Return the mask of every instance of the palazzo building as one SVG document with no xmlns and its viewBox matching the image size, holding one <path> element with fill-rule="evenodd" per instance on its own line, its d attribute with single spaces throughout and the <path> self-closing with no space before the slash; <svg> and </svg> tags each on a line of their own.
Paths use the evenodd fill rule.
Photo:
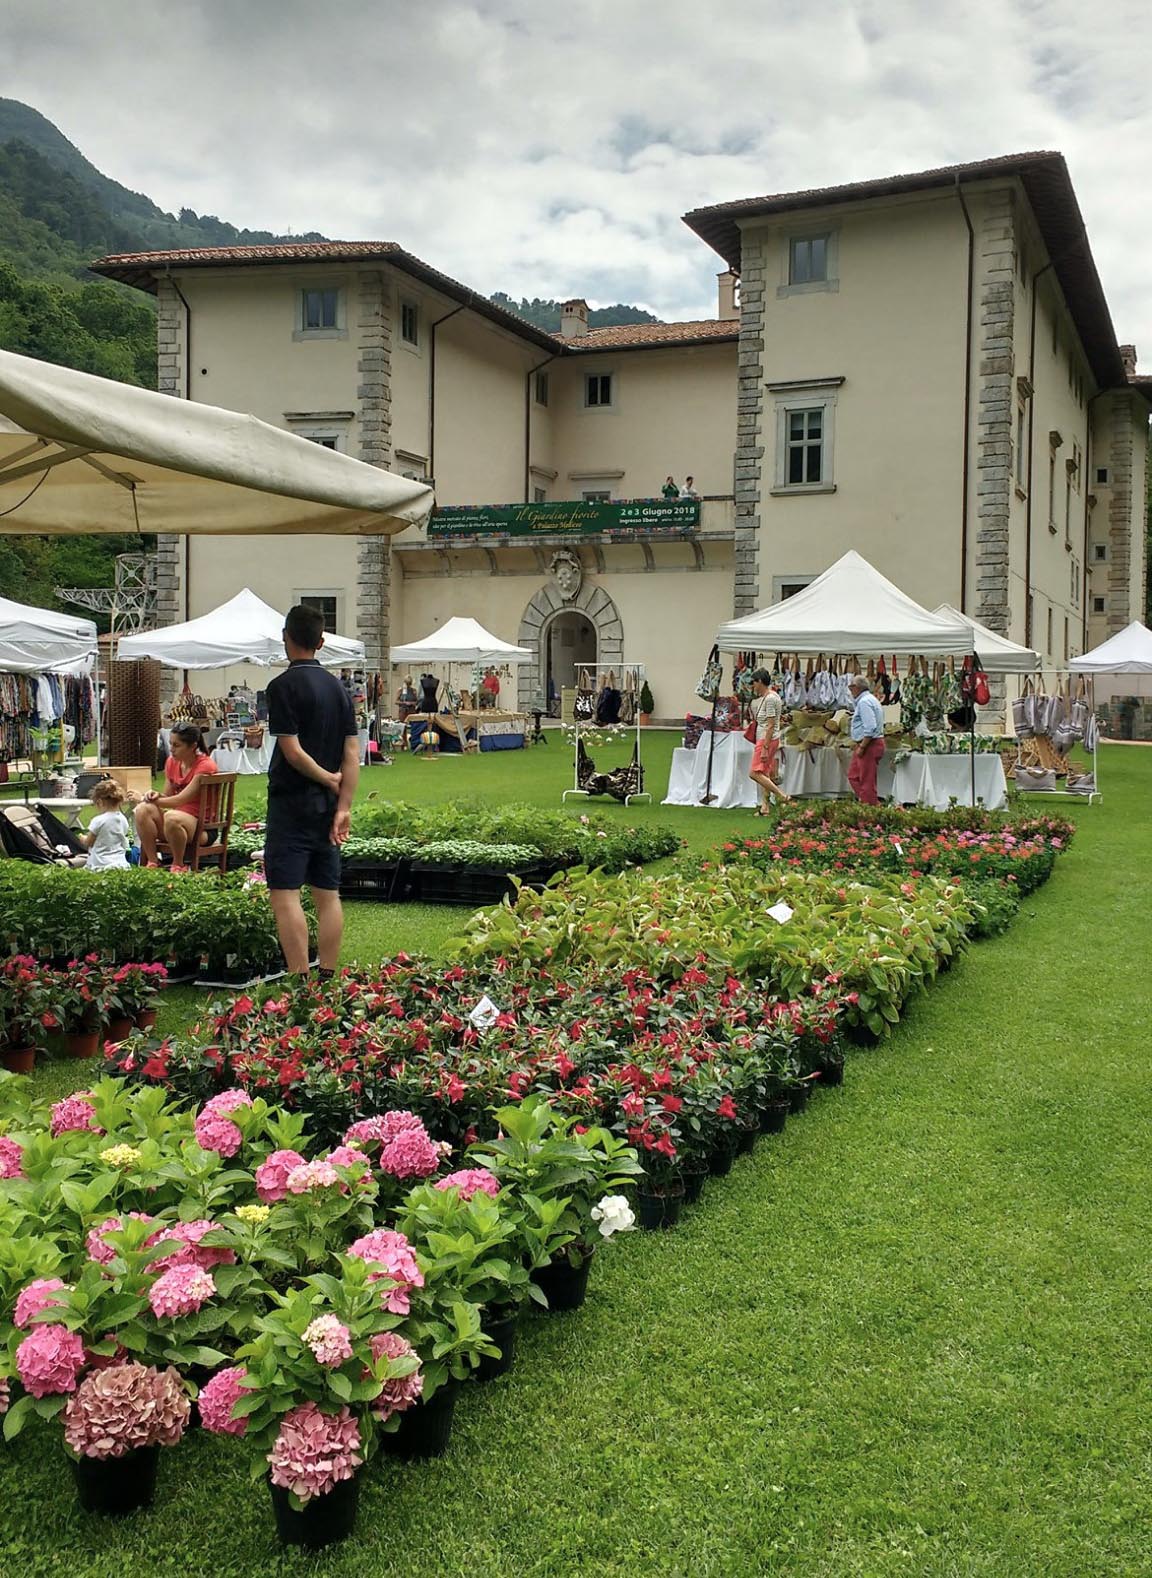
<svg viewBox="0 0 1152 1578">
<path fill-rule="evenodd" d="M 158 297 L 160 388 L 173 395 L 238 409 L 360 458 L 434 483 L 439 508 L 429 527 L 382 538 L 161 538 L 161 619 L 170 623 L 205 612 L 246 584 L 275 606 L 315 600 L 330 627 L 365 640 L 370 667 L 386 667 L 388 646 L 421 638 L 452 614 L 469 615 L 537 655 L 515 680 L 522 704 L 571 682 L 576 661 L 645 662 L 660 717 L 683 715 L 718 624 L 793 593 L 852 546 L 928 607 L 947 600 L 1059 665 L 1140 615 L 1143 605 L 1147 431 L 1152 379 L 1137 376 L 1134 347 L 1118 344 L 1063 157 L 1039 152 L 830 189 L 750 199 L 693 211 L 685 221 L 723 260 L 714 319 L 590 330 L 584 301 L 567 302 L 559 335 L 546 334 L 389 242 L 327 242 L 106 256 L 93 267 Z M 701 496 L 666 510 L 659 495 L 669 474 Z"/>
</svg>

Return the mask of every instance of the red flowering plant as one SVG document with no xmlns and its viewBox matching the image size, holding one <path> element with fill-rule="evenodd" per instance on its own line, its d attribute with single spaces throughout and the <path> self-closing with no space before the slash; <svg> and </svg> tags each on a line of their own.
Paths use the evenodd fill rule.
<svg viewBox="0 0 1152 1578">
<path fill-rule="evenodd" d="M 122 1013 L 133 1020 L 156 1009 L 160 991 L 167 981 L 168 971 L 162 963 L 126 963 L 115 968 L 111 973 L 111 981 Z"/>
<path fill-rule="evenodd" d="M 59 1028 L 59 1020 L 50 985 L 52 974 L 30 955 L 11 955 L 0 962 L 0 1046 L 12 1048 L 43 1048 L 50 1031 Z"/>
<path fill-rule="evenodd" d="M 109 1015 L 124 1013 L 113 971 L 102 965 L 99 956 L 93 952 L 81 960 L 70 960 L 66 969 L 54 972 L 50 986 L 53 1011 L 64 1033 L 84 1032 L 98 1029 Z"/>
</svg>

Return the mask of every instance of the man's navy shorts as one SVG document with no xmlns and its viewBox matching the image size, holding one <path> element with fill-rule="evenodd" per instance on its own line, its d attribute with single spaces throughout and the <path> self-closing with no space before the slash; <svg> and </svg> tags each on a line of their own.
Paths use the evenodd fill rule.
<svg viewBox="0 0 1152 1578">
<path fill-rule="evenodd" d="M 341 877 L 341 851 L 330 840 L 331 821 L 324 822 L 310 818 L 306 821 L 274 815 L 270 805 L 264 849 L 264 870 L 268 888 L 274 890 L 297 890 L 306 885 L 318 889 L 339 890 Z"/>
</svg>

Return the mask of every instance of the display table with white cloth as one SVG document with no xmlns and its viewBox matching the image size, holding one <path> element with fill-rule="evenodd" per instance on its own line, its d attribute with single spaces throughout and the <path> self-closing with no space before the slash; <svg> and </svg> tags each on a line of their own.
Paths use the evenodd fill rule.
<svg viewBox="0 0 1152 1578">
<path fill-rule="evenodd" d="M 266 733 L 263 744 L 259 747 L 219 746 L 212 752 L 212 758 L 219 772 L 243 775 L 267 774 L 272 758 L 275 742 L 272 737 Z"/>
<path fill-rule="evenodd" d="M 1000 810 L 1007 802 L 1007 785 L 1003 765 L 998 754 L 978 754 L 972 759 L 966 754 L 935 755 L 912 753 L 895 765 L 894 799 L 899 803 L 913 803 L 937 810 L 946 810 L 951 804 L 970 805 L 972 795 L 972 771 L 974 765 L 976 801 L 988 810 Z"/>
<path fill-rule="evenodd" d="M 932 755 L 912 753 L 895 764 L 887 751 L 878 768 L 879 799 L 946 810 L 951 803 L 970 803 L 971 766 L 968 754 Z M 812 750 L 782 746 L 778 781 L 785 793 L 794 798 L 851 798 L 847 775 L 852 755 L 850 746 L 827 746 Z M 759 791 L 749 778 L 754 747 L 742 735 L 734 732 L 717 734 L 712 770 L 712 809 L 754 809 Z M 674 749 L 665 805 L 701 805 L 708 779 L 708 734 L 703 735 L 697 749 Z M 998 754 L 975 756 L 976 798 L 988 810 L 998 810 L 1006 804 L 1006 779 Z"/>
</svg>

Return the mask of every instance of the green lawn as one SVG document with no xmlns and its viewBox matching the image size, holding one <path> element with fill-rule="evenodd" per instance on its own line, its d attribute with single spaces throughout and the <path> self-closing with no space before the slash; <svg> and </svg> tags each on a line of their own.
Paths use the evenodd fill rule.
<svg viewBox="0 0 1152 1578">
<path fill-rule="evenodd" d="M 430 1465 L 371 1467 L 356 1542 L 319 1560 L 277 1559 L 265 1490 L 247 1486 L 241 1453 L 195 1436 L 166 1457 L 157 1509 L 116 1526 L 78 1516 L 57 1436 L 47 1430 L 0 1454 L 0 1575 L 49 1575 L 324 1573 L 359 1578 L 562 1578 L 578 1574 L 748 1575 L 1075 1578 L 1151 1573 L 1152 1451 L 1146 1376 L 1152 1337 L 1146 1224 L 1152 1185 L 1146 1045 L 1151 1012 L 1152 752 L 1114 747 L 1102 752 L 1103 806 L 1077 808 L 1080 836 L 1007 936 L 979 946 L 914 1007 L 882 1048 L 850 1057 L 845 1088 L 823 1094 L 780 1140 L 760 1142 L 670 1236 L 632 1235 L 601 1258 L 584 1312 L 532 1322 L 514 1373 L 465 1397 L 450 1455 Z M 555 744 L 533 755 L 398 767 L 375 775 L 395 797 L 469 793 L 555 804 L 564 761 Z M 350 954 L 428 940 L 427 914 L 353 915 Z M 620 816 L 666 816 L 701 851 L 748 817 L 636 808 Z M 653 742 L 658 787 L 669 747 Z"/>
</svg>

